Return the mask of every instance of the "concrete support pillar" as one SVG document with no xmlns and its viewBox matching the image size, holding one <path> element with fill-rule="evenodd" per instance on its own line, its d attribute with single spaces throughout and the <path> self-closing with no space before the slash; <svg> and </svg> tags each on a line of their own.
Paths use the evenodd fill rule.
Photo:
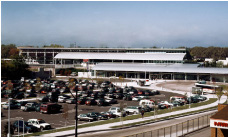
<svg viewBox="0 0 228 137">
<path fill-rule="evenodd" d="M 223 82 L 226 83 L 226 78 L 227 77 L 223 76 Z"/>
<path fill-rule="evenodd" d="M 36 54 L 36 61 L 38 61 L 37 58 L 38 60 L 37 52 L 37 50 L 35 56 Z"/>
<path fill-rule="evenodd" d="M 163 74 L 161 72 L 160 76 L 161 78 L 159 79 L 164 79 L 162 78 Z"/>
<path fill-rule="evenodd" d="M 146 70 L 145 72 L 145 80 L 146 78 Z"/>
<path fill-rule="evenodd" d="M 137 73 L 137 76 L 139 80 L 140 78 L 140 73 Z"/>
<path fill-rule="evenodd" d="M 173 80 L 175 80 L 175 74 L 173 72 Z"/>
<path fill-rule="evenodd" d="M 44 52 L 44 64 L 46 64 L 46 52 Z"/>
<path fill-rule="evenodd" d="M 149 71 L 149 80 L 151 80 L 151 76 Z"/>
<path fill-rule="evenodd" d="M 210 74 L 210 82 L 212 82 L 212 74 Z"/>
<path fill-rule="evenodd" d="M 53 59 L 53 65 L 54 63 L 54 51 L 52 55 Z"/>
<path fill-rule="evenodd" d="M 127 77 L 128 73 L 126 71 L 126 78 L 128 78 L 128 75 Z"/>
<path fill-rule="evenodd" d="M 187 74 L 185 72 L 185 80 L 187 80 Z"/>
<path fill-rule="evenodd" d="M 96 71 L 95 69 L 94 71 L 94 76 L 96 77 L 97 76 Z"/>
<path fill-rule="evenodd" d="M 199 81 L 199 74 L 197 74 L 197 81 Z"/>
</svg>

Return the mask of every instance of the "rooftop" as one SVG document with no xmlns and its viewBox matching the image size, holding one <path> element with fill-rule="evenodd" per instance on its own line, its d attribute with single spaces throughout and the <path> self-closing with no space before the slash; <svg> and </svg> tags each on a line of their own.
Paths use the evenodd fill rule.
<svg viewBox="0 0 228 137">
<path fill-rule="evenodd" d="M 203 73 L 224 74 L 228 74 L 228 68 L 212 68 L 198 67 L 199 64 L 164 64 L 146 63 L 148 64 L 142 63 L 100 63 L 98 64 L 91 69 L 95 70 L 114 71 L 130 71 L 149 72 L 167 72 L 172 73 L 170 72 L 179 73 Z"/>
<path fill-rule="evenodd" d="M 59 59 L 94 59 L 111 60 L 172 60 L 179 61 L 184 59 L 185 53 L 94 53 L 82 52 L 78 53 L 74 52 L 60 52 L 62 53 L 58 53 L 54 58 Z"/>
</svg>

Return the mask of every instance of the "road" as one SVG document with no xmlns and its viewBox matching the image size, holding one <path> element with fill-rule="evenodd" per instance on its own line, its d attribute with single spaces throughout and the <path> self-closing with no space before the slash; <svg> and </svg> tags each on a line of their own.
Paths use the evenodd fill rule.
<svg viewBox="0 0 228 137">
<path fill-rule="evenodd" d="M 188 130 L 191 131 L 193 130 L 193 120 L 191 119 L 193 119 L 210 114 L 211 112 L 207 112 L 199 114 L 187 116 L 173 119 L 155 123 L 132 128 L 124 129 L 120 130 L 110 131 L 95 133 L 88 133 L 80 135 L 78 136 L 81 137 L 122 137 L 127 136 L 132 137 L 136 137 L 134 134 L 138 134 L 138 135 L 136 136 L 138 137 L 151 137 L 151 133 L 152 133 L 152 137 L 164 136 L 164 132 L 165 134 L 165 136 L 170 136 L 170 128 L 171 130 L 171 136 L 173 137 L 182 135 L 182 124 L 180 124 L 179 123 L 185 122 L 183 125 L 183 133 L 187 132 L 187 124 L 188 123 L 184 121 L 191 120 L 192 120 L 192 121 L 189 121 L 189 128 Z M 204 117 L 204 121 L 203 118 L 201 118 L 199 120 L 199 127 L 206 126 L 207 122 L 207 117 Z M 197 120 L 198 119 L 194 120 L 194 129 L 197 129 L 198 127 L 198 122 Z M 144 134 L 139 134 L 137 133 L 143 133 L 141 132 L 147 132 L 143 135 Z M 66 137 L 73 137 L 73 135 L 70 135 Z M 158 134 L 158 130 L 156 129 L 160 129 Z M 178 124 L 180 125 L 177 126 L 175 125 Z M 165 132 L 164 130 L 165 127 Z"/>
</svg>

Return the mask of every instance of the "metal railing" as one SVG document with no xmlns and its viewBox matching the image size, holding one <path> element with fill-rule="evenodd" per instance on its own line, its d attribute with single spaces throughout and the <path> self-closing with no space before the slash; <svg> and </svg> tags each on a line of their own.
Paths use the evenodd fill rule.
<svg viewBox="0 0 228 137">
<path fill-rule="evenodd" d="M 216 113 L 212 113 L 207 115 L 206 115 L 196 118 L 182 122 L 178 124 L 172 125 L 168 127 L 162 128 L 155 130 L 153 130 L 145 132 L 135 134 L 126 136 L 124 137 L 175 137 L 184 136 L 186 134 L 202 128 L 206 127 L 210 125 L 210 117 Z"/>
</svg>

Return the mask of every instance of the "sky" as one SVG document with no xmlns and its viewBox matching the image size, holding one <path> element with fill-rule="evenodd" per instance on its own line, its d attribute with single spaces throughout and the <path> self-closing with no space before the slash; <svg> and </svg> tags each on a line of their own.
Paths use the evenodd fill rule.
<svg viewBox="0 0 228 137">
<path fill-rule="evenodd" d="M 112 2 L 104 1 L 86 1 L 82 2 L 78 1 L 50 1 L 40 1 L 36 2 L 26 1 L 22 2 L 18 1 L 1 1 L 1 44 L 15 44 L 18 46 L 25 46 L 29 45 L 36 46 L 40 46 L 54 44 L 59 44 L 68 47 L 73 43 L 82 47 L 100 47 L 104 46 L 111 47 L 130 47 L 134 48 L 151 47 L 155 46 L 157 47 L 174 48 L 182 46 L 187 47 L 202 46 L 206 47 L 213 46 L 228 47 L 228 1 L 218 2 L 184 2 L 146 1 L 142 2 L 136 1 L 132 2 L 116 1 Z"/>
</svg>

